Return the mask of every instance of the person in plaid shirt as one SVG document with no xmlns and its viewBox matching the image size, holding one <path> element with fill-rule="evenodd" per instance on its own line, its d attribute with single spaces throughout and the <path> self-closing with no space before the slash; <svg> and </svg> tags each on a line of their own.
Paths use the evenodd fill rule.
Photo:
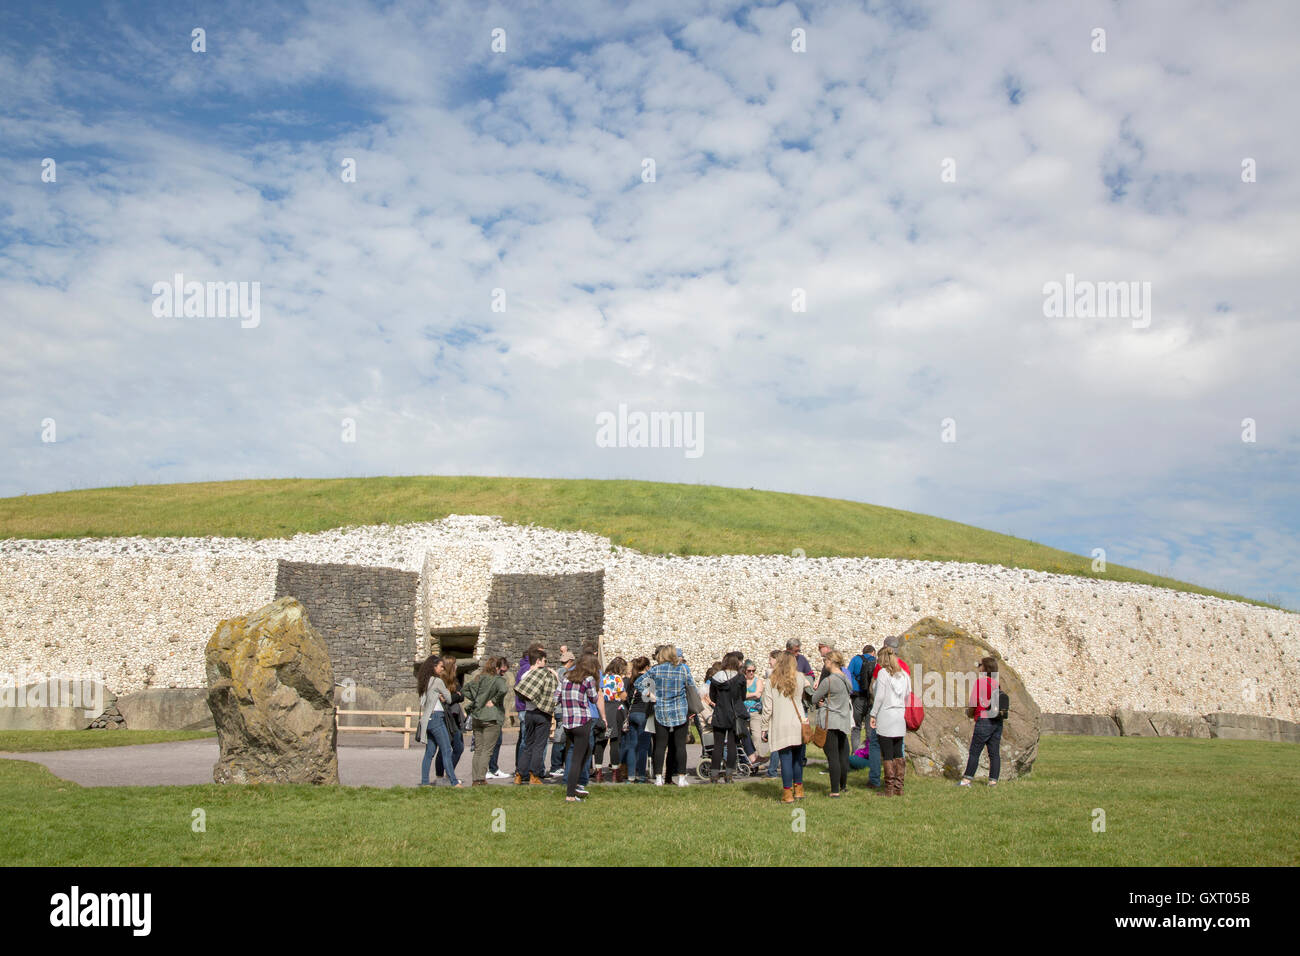
<svg viewBox="0 0 1300 956">
<path fill-rule="evenodd" d="M 656 652 L 656 664 L 645 673 L 653 684 L 655 699 L 654 717 L 656 726 L 653 759 L 656 786 L 664 785 L 663 771 L 668 746 L 671 740 L 675 757 L 675 784 L 686 787 L 686 750 L 688 703 L 686 692 L 687 685 L 695 686 L 690 670 L 679 660 L 675 647 L 663 645 Z"/>
<path fill-rule="evenodd" d="M 549 740 L 557 679 L 555 672 L 546 667 L 547 653 L 538 646 L 529 653 L 530 669 L 516 682 L 515 693 L 526 701 L 523 723 L 523 732 L 527 734 L 522 767 L 529 773 L 528 784 L 544 784 L 546 746 Z M 522 768 L 519 781 L 523 780 Z"/>
<path fill-rule="evenodd" d="M 587 791 L 578 784 L 590 754 L 593 719 L 591 707 L 598 699 L 597 684 L 599 665 L 596 654 L 584 653 L 575 665 L 566 673 L 554 692 L 554 702 L 571 751 L 566 782 L 566 802 L 577 802 L 587 795 Z"/>
</svg>

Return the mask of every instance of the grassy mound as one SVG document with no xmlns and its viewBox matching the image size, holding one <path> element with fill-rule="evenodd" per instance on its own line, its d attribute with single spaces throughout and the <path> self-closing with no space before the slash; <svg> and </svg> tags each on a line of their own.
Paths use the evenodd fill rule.
<svg viewBox="0 0 1300 956">
<path fill-rule="evenodd" d="M 1110 563 L 1105 574 L 1091 572 L 1091 559 L 1029 541 L 930 516 L 837 499 L 722 487 L 619 480 L 571 480 L 431 476 L 353 479 L 282 479 L 106 488 L 0 499 L 0 537 L 199 536 L 280 537 L 353 525 L 434 521 L 453 513 L 498 515 L 509 522 L 592 532 L 647 553 L 703 554 L 789 554 L 800 548 L 808 557 L 863 556 L 995 564 L 1110 580 L 1128 581 L 1243 600 L 1239 597 Z"/>
</svg>

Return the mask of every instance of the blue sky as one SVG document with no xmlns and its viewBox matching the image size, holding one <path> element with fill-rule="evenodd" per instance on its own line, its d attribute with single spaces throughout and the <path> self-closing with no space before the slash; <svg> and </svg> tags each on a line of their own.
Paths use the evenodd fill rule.
<svg viewBox="0 0 1300 956">
<path fill-rule="evenodd" d="M 7 5 L 0 14 L 0 373 L 1 495 L 123 484 L 257 477 L 446 473 L 640 478 L 766 488 L 847 497 L 951 518 L 1221 588 L 1300 606 L 1296 334 L 1299 197 L 1295 175 L 1299 13 L 1293 4 L 713 3 L 501 5 L 400 3 L 204 4 L 156 3 Z M 179 273 L 196 281 L 260 283 L 260 323 L 244 329 L 237 318 L 154 316 L 152 286 Z M 1150 282 L 1150 326 L 1115 317 L 1045 317 L 1043 286 L 1069 274 L 1095 282 Z M 620 407 L 702 414 L 705 450 L 599 447 L 596 416 Z M 206 30 L 206 53 L 191 51 L 193 28 Z M 1242 182 L 1242 159 L 1256 161 L 1257 182 Z M 1242 442 L 1242 419 L 1256 420 L 1256 442 Z M 57 181 L 41 181 L 44 158 L 56 160 Z M 1106 30 L 1106 52 L 1094 52 L 1093 29 Z M 939 440 L 950 417 L 958 440 Z"/>
</svg>

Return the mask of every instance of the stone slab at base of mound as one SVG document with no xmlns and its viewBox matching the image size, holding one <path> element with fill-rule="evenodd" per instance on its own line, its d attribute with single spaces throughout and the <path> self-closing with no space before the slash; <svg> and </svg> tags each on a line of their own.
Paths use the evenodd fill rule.
<svg viewBox="0 0 1300 956">
<path fill-rule="evenodd" d="M 74 687 L 70 684 L 51 680 L 19 686 L 0 687 L 0 730 L 30 731 L 37 730 L 84 730 L 112 704 L 115 698 L 112 692 L 100 682 Z"/>
<path fill-rule="evenodd" d="M 1054 735 L 1121 736 L 1120 730 L 1114 718 L 1108 715 L 1045 713 L 1042 716 L 1042 734 Z"/>
<path fill-rule="evenodd" d="M 208 703 L 208 688 L 154 688 L 124 695 L 117 699 L 117 709 L 124 719 L 126 728 L 132 730 L 214 730 L 215 724 Z"/>
<path fill-rule="evenodd" d="M 1205 720 L 1211 737 L 1222 739 L 1264 740 L 1295 743 L 1300 743 L 1300 723 L 1277 718 L 1219 712 L 1206 715 Z"/>
<path fill-rule="evenodd" d="M 1300 724 L 1279 718 L 1218 712 L 1202 716 L 1158 711 L 1144 711 L 1128 708 L 1120 708 L 1115 711 L 1114 720 L 1122 736 L 1255 740 L 1300 743 Z"/>
<path fill-rule="evenodd" d="M 205 655 L 209 687 L 208 700 L 218 734 L 220 755 L 212 774 L 215 783 L 287 783 L 338 784 L 337 736 L 333 700 L 335 686 L 331 661 L 325 641 L 311 624 L 301 603 L 292 597 L 283 597 L 246 616 L 222 621 L 208 642 Z"/>
<path fill-rule="evenodd" d="M 972 676 L 985 656 L 999 660 L 999 685 L 1010 696 L 1010 711 L 1002 729 L 1000 780 L 1009 780 L 1029 773 L 1036 758 L 1041 730 L 1041 713 L 1020 676 L 990 644 L 947 622 L 929 616 L 913 625 L 900 637 L 900 655 L 912 670 L 914 688 L 925 705 L 925 718 L 920 729 L 906 734 L 905 750 L 911 769 L 925 775 L 959 779 L 964 772 L 975 722 L 965 716 L 967 685 L 960 701 L 948 700 L 952 678 Z M 941 674 L 941 702 L 956 706 L 934 706 L 928 698 L 935 682 L 926 675 Z M 987 775 L 987 754 L 982 755 L 977 776 Z"/>
</svg>

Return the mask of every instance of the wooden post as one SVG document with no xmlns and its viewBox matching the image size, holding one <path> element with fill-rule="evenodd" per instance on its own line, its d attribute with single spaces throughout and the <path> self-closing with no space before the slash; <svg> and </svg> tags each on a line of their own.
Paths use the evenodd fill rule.
<svg viewBox="0 0 1300 956">
<path fill-rule="evenodd" d="M 405 709 L 403 747 L 404 750 L 410 750 L 411 733 L 412 729 L 410 723 L 412 712 L 408 705 Z"/>
</svg>

